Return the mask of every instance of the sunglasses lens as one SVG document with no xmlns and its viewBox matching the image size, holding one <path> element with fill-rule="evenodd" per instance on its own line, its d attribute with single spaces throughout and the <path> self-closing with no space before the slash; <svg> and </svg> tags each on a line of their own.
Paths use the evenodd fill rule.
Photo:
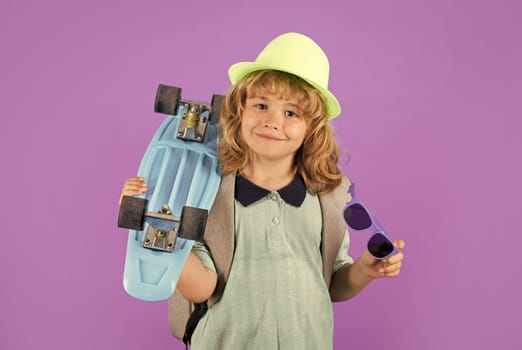
<svg viewBox="0 0 522 350">
<path fill-rule="evenodd" d="M 383 258 L 389 255 L 394 249 L 392 242 L 388 239 L 381 233 L 377 233 L 372 236 L 368 242 L 368 250 L 374 257 L 379 258 Z"/>
<path fill-rule="evenodd" d="M 349 206 L 345 209 L 344 214 L 344 218 L 347 224 L 352 228 L 358 230 L 362 230 L 367 228 L 371 226 L 371 221 L 370 217 L 364 208 L 360 204 L 356 203 Z"/>
</svg>

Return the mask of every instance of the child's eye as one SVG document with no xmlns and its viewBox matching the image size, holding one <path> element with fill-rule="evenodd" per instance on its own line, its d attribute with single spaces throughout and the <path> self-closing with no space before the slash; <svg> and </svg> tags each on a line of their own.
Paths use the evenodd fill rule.
<svg viewBox="0 0 522 350">
<path fill-rule="evenodd" d="M 291 117 L 293 118 L 299 116 L 293 111 L 287 111 L 286 114 L 286 116 Z"/>
<path fill-rule="evenodd" d="M 258 103 L 259 104 L 255 104 L 255 108 L 262 110 L 266 110 L 267 109 L 267 105 L 266 104 Z"/>
</svg>

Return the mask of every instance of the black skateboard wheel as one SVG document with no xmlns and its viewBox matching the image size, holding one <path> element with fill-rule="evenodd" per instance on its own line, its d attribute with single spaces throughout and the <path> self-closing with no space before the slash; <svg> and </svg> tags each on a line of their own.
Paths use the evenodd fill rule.
<svg viewBox="0 0 522 350">
<path fill-rule="evenodd" d="M 222 106 L 223 103 L 225 99 L 225 96 L 216 94 L 215 93 L 212 97 L 211 104 L 210 118 L 210 122 L 216 123 L 218 122 Z"/>
<path fill-rule="evenodd" d="M 118 227 L 136 230 L 143 230 L 144 225 L 144 221 L 146 209 L 148 202 L 146 199 L 128 196 L 123 196 L 122 201 L 119 212 L 118 221 Z"/>
<path fill-rule="evenodd" d="M 154 107 L 154 111 L 158 113 L 170 115 L 176 115 L 179 102 L 181 98 L 181 88 L 169 86 L 167 85 L 159 84 L 157 90 Z"/>
<path fill-rule="evenodd" d="M 196 207 L 183 206 L 178 231 L 178 236 L 182 238 L 187 239 L 198 241 L 203 241 L 204 232 L 208 215 L 208 211 L 206 209 L 194 208 Z"/>
</svg>

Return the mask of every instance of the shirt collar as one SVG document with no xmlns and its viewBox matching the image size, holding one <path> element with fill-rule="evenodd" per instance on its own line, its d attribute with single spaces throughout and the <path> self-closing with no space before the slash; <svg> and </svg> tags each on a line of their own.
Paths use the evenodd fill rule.
<svg viewBox="0 0 522 350">
<path fill-rule="evenodd" d="M 243 206 L 247 206 L 261 199 L 271 192 L 271 191 L 258 186 L 241 175 L 237 175 L 235 181 L 235 199 L 239 201 Z M 300 175 L 296 175 L 290 184 L 277 191 L 284 201 L 296 207 L 300 207 L 306 196 L 306 188 L 304 181 Z"/>
</svg>

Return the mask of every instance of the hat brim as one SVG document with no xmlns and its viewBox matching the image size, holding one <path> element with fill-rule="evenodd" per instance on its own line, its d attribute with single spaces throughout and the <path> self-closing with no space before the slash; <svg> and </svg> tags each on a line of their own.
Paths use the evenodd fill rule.
<svg viewBox="0 0 522 350">
<path fill-rule="evenodd" d="M 318 90 L 325 98 L 327 106 L 327 116 L 329 120 L 333 119 L 339 115 L 341 111 L 340 105 L 336 97 L 331 92 L 312 81 L 289 69 L 282 69 L 274 66 L 264 65 L 253 62 L 239 62 L 229 67 L 228 73 L 231 83 L 235 85 L 245 76 L 250 73 L 256 71 L 269 69 L 283 71 L 297 76 L 304 80 Z"/>
</svg>

